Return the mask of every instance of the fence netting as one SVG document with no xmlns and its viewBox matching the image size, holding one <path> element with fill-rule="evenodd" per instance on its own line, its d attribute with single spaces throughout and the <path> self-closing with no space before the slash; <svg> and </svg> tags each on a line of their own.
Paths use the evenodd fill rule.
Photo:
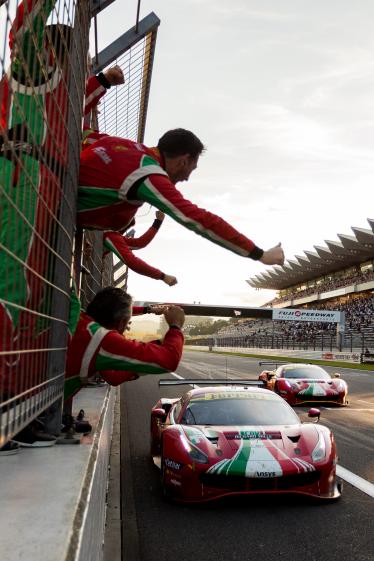
<svg viewBox="0 0 374 561">
<path fill-rule="evenodd" d="M 66 350 L 69 336 L 69 311 L 73 285 L 77 289 L 83 309 L 103 286 L 126 283 L 126 268 L 121 262 L 114 266 L 112 255 L 104 251 L 102 232 L 76 230 L 76 202 L 82 135 L 84 96 L 88 73 L 98 72 L 117 64 L 124 71 L 125 85 L 109 90 L 98 110 L 91 115 L 90 126 L 103 132 L 139 141 L 143 141 L 157 29 L 159 19 L 153 14 L 123 36 L 131 36 L 131 42 L 110 45 L 111 60 L 98 56 L 92 69 L 89 60 L 89 35 L 93 4 L 88 0 L 1 0 L 0 5 L 0 343 L 0 447 L 40 414 L 48 412 L 54 417 L 57 431 L 60 423 L 65 379 Z"/>
<path fill-rule="evenodd" d="M 142 34 L 137 42 L 120 55 L 110 62 L 110 66 L 115 64 L 120 66 L 124 73 L 125 83 L 122 88 L 112 88 L 103 99 L 98 109 L 98 122 L 100 131 L 105 132 L 110 135 L 128 138 L 135 141 L 143 142 L 153 64 L 157 33 L 157 27 Z M 99 55 L 95 63 L 96 69 L 104 70 L 107 66 Z"/>
<path fill-rule="evenodd" d="M 89 2 L 65 2 L 26 0 L 22 3 L 8 1 L 1 7 L 0 104 L 0 196 L 1 200 L 0 261 L 0 400 L 1 408 L 0 445 L 9 439 L 33 418 L 63 395 L 65 359 L 75 219 L 75 196 L 79 159 L 80 137 L 89 27 Z"/>
</svg>

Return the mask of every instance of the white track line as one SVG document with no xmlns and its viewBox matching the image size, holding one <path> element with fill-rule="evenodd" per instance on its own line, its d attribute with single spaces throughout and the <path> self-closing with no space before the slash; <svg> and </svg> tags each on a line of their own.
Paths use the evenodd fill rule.
<svg viewBox="0 0 374 561">
<path fill-rule="evenodd" d="M 342 466 L 338 465 L 336 471 L 337 475 L 352 485 L 371 497 L 374 498 L 374 485 L 366 480 L 362 478 L 351 472 Z"/>
</svg>

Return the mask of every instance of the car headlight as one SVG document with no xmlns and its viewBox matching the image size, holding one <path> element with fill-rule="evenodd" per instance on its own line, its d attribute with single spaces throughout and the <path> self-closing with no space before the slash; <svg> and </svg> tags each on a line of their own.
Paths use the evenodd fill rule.
<svg viewBox="0 0 374 561">
<path fill-rule="evenodd" d="M 335 389 L 338 391 L 346 391 L 347 389 L 347 385 L 341 379 L 339 382 L 335 384 Z"/>
<path fill-rule="evenodd" d="M 316 462 L 322 461 L 326 456 L 326 445 L 325 440 L 321 432 L 318 432 L 318 441 L 311 455 L 313 461 Z"/>
<path fill-rule="evenodd" d="M 183 445 L 183 446 L 193 461 L 204 464 L 209 463 L 209 461 L 208 456 L 204 453 L 198 448 L 190 442 L 184 434 L 183 434 L 179 436 Z"/>
</svg>

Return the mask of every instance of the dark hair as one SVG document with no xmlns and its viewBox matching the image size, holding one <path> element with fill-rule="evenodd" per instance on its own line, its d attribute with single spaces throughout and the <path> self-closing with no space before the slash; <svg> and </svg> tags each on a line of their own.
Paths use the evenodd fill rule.
<svg viewBox="0 0 374 561">
<path fill-rule="evenodd" d="M 194 158 L 200 155 L 205 149 L 203 144 L 194 133 L 185 129 L 179 128 L 178 129 L 174 129 L 167 132 L 159 139 L 157 147 L 164 156 L 171 157 L 175 157 L 187 154 Z"/>
<path fill-rule="evenodd" d="M 86 310 L 87 314 L 104 327 L 109 328 L 113 328 L 120 321 L 131 317 L 132 309 L 132 297 L 123 290 L 119 288 L 111 287 L 106 287 L 98 292 L 88 306 Z"/>
</svg>

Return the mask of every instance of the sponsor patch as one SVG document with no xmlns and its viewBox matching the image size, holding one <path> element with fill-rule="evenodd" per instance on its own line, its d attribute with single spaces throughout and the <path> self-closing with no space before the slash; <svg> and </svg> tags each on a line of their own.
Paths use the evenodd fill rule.
<svg viewBox="0 0 374 561">
<path fill-rule="evenodd" d="M 271 478 L 276 476 L 276 474 L 274 471 L 270 472 L 266 471 L 256 471 L 256 477 L 261 478 Z"/>
<path fill-rule="evenodd" d="M 126 146 L 122 145 L 116 145 L 112 147 L 113 151 L 119 152 L 126 151 L 129 149 Z"/>
<path fill-rule="evenodd" d="M 104 147 L 95 147 L 97 148 L 93 148 L 93 150 L 100 158 L 105 164 L 108 164 L 112 162 L 112 160 Z"/>
</svg>

